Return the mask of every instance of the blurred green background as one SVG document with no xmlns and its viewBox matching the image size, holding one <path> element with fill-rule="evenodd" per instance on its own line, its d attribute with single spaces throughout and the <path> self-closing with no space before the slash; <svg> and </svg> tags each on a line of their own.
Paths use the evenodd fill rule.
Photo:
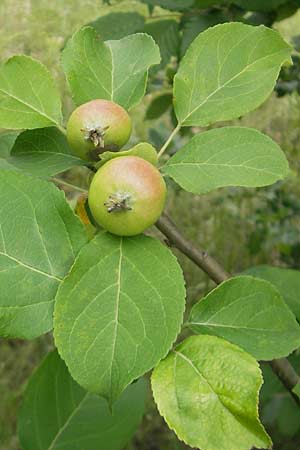
<svg viewBox="0 0 300 450">
<path fill-rule="evenodd" d="M 266 133 L 279 143 L 290 161 L 291 173 L 288 179 L 269 188 L 254 190 L 233 188 L 219 190 L 200 197 L 185 193 L 171 182 L 167 209 L 186 235 L 215 257 L 232 273 L 240 272 L 249 267 L 259 264 L 265 264 L 300 269 L 300 186 L 299 182 L 300 162 L 300 95 L 296 92 L 279 98 L 275 92 L 261 108 L 235 123 L 256 128 Z M 47 66 L 59 85 L 63 99 L 65 118 L 72 109 L 72 104 L 60 65 L 60 52 L 67 38 L 81 26 L 111 12 L 133 11 L 145 16 L 149 14 L 147 5 L 134 1 L 113 2 L 104 5 L 101 0 L 0 0 L 0 52 L 2 61 L 13 54 L 25 53 L 39 59 Z M 0 450 L 19 450 L 16 434 L 17 407 L 21 399 L 25 381 L 46 352 L 52 348 L 51 336 L 45 336 L 31 342 L 7 341 L 2 340 L 0 344 Z M 262 416 L 265 424 L 275 440 L 274 450 L 300 450 L 300 414 L 267 367 L 264 368 L 266 381 L 262 396 Z M 159 90 L 169 89 L 157 75 L 151 81 L 151 87 L 144 100 L 132 113 L 135 123 L 133 141 L 149 139 L 156 145 L 167 136 L 172 126 L 169 112 L 154 120 L 145 120 L 146 109 Z M 149 409 L 142 426 L 128 450 L 173 450 L 185 448 L 177 440 L 158 415 L 149 395 Z M 188 289 L 188 299 L 190 306 L 213 286 L 206 276 L 184 257 L 178 255 L 184 271 Z M 295 14 L 275 24 L 287 40 L 300 33 L 300 10 Z M 173 150 L 179 147 L 186 137 L 182 136 L 175 143 Z M 156 9 L 154 14 L 170 16 L 165 10 Z M 295 354 L 294 363 L 299 366 L 299 358 Z M 81 175 L 73 173 L 73 178 Z"/>
</svg>

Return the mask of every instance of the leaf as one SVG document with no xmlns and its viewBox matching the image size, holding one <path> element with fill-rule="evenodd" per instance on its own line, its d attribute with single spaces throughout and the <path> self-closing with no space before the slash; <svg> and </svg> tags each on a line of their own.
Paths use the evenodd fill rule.
<svg viewBox="0 0 300 450">
<path fill-rule="evenodd" d="M 145 119 L 147 120 L 151 120 L 156 119 L 160 117 L 171 108 L 172 104 L 173 98 L 172 94 L 168 93 L 166 93 L 155 97 L 151 102 L 148 107 L 146 113 Z"/>
<path fill-rule="evenodd" d="M 177 56 L 179 52 L 180 39 L 178 22 L 174 20 L 158 20 L 153 22 L 145 24 L 144 32 L 153 37 L 160 50 L 161 58 L 160 64 L 152 68 L 152 72 L 156 72 L 165 67 L 169 63 L 172 56 Z"/>
<path fill-rule="evenodd" d="M 157 165 L 158 161 L 158 155 L 156 150 L 151 144 L 147 143 L 139 143 L 130 149 L 122 151 L 116 152 L 107 151 L 100 155 L 100 160 L 95 166 L 97 169 L 103 165 L 111 159 L 120 157 L 125 156 L 138 156 L 146 160 L 155 166 Z"/>
<path fill-rule="evenodd" d="M 151 369 L 164 357 L 172 345 L 179 331 L 183 316 L 185 291 L 183 278 L 181 269 L 172 253 L 157 240 L 142 235 L 132 238 L 122 238 L 105 233 L 101 233 L 82 250 L 71 271 L 62 284 L 56 299 L 54 332 L 56 344 L 74 379 L 85 388 L 104 397 L 112 404 L 132 381 Z"/>
<path fill-rule="evenodd" d="M 71 38 L 63 52 L 62 62 L 75 103 L 78 105 L 94 99 L 100 98 L 114 101 L 128 110 L 140 102 L 145 92 L 149 67 L 154 64 L 158 64 L 160 60 L 159 49 L 151 37 L 141 33 L 128 36 L 120 40 L 103 42 L 92 27 L 84 27 Z"/>
<path fill-rule="evenodd" d="M 292 391 L 293 391 L 294 395 L 295 393 L 300 400 L 300 385 L 299 381 L 295 387 L 294 387 Z"/>
<path fill-rule="evenodd" d="M 238 345 L 258 359 L 269 360 L 286 356 L 300 346 L 300 327 L 295 318 L 286 305 L 277 289 L 267 281 L 247 276 L 240 276 L 226 281 L 212 291 L 192 308 L 188 322 L 189 327 L 196 333 L 215 335 L 228 340 L 233 343 Z"/>
<path fill-rule="evenodd" d="M 226 23 L 210 28 L 198 36 L 190 46 L 180 64 L 179 69 L 174 79 L 174 101 L 176 115 L 180 124 L 184 126 L 205 126 L 219 121 L 235 119 L 255 109 L 266 100 L 273 89 L 281 66 L 284 62 L 290 61 L 291 48 L 277 32 L 263 26 L 255 27 L 239 23 Z"/>
<path fill-rule="evenodd" d="M 216 5 L 224 3 L 227 0 L 195 0 L 195 4 L 194 2 L 195 7 L 202 9 L 210 7 Z"/>
<path fill-rule="evenodd" d="M 273 267 L 265 265 L 253 267 L 244 272 L 243 274 L 252 276 L 266 280 L 273 284 L 278 290 L 283 298 L 298 320 L 300 321 L 300 272 L 297 270 L 282 268 Z"/>
<path fill-rule="evenodd" d="M 21 133 L 16 140 L 12 149 L 11 154 L 15 155 L 24 154 L 28 154 L 32 152 L 43 153 L 59 153 L 69 155 L 73 153 L 68 145 L 67 140 L 63 133 L 55 127 L 49 127 L 47 128 L 38 129 L 32 130 L 28 130 Z"/>
<path fill-rule="evenodd" d="M 22 128 L 31 129 L 56 125 L 59 126 L 62 120 L 61 111 L 61 105 L 59 93 L 48 71 L 44 65 L 28 56 L 13 56 L 0 66 L 0 127 L 11 129 L 20 129 Z"/>
<path fill-rule="evenodd" d="M 171 10 L 179 11 L 188 9 L 193 5 L 194 1 L 195 0 L 141 0 L 142 2 L 152 6 L 159 6 L 166 9 Z"/>
<path fill-rule="evenodd" d="M 161 414 L 165 419 L 171 429 L 175 431 L 178 437 L 190 446 L 204 450 L 249 450 L 254 446 L 260 448 L 269 448 L 271 444 L 270 440 L 258 418 L 258 395 L 263 379 L 257 362 L 249 355 L 237 347 L 221 339 L 210 336 L 192 336 L 183 341 L 165 360 L 161 361 L 152 374 L 152 388 L 155 401 Z"/>
<path fill-rule="evenodd" d="M 104 41 L 112 39 L 120 39 L 124 37 L 143 30 L 145 22 L 145 19 L 142 15 L 135 12 L 113 12 L 100 17 L 94 21 L 89 23 L 88 25 L 94 28 Z"/>
<path fill-rule="evenodd" d="M 284 4 L 289 2 L 291 0 L 234 0 L 233 3 L 248 11 L 270 11 L 275 10 L 280 6 Z"/>
<path fill-rule="evenodd" d="M 65 136 L 55 127 L 49 127 L 42 129 L 28 130 L 20 134 L 16 140 L 11 152 L 11 156 L 6 159 L 7 167 L 11 170 L 23 171 L 29 174 L 39 177 L 47 177 L 52 176 L 71 168 L 75 166 L 83 166 L 86 162 L 72 155 Z M 0 169 L 6 169 L 0 163 Z"/>
<path fill-rule="evenodd" d="M 208 28 L 224 22 L 228 21 L 227 17 L 220 11 L 212 11 L 208 14 L 204 15 L 188 16 L 183 22 L 183 29 L 181 45 L 180 53 L 182 57 L 183 56 L 193 40 L 198 36 L 198 34 L 208 29 Z"/>
<path fill-rule="evenodd" d="M 173 97 L 171 93 L 166 93 L 155 97 L 150 104 L 147 109 L 145 119 L 147 120 L 151 120 L 156 119 L 160 117 L 172 106 L 172 101 Z"/>
<path fill-rule="evenodd" d="M 238 127 L 224 127 L 207 131 L 195 136 L 162 167 L 162 171 L 171 177 L 187 191 L 199 194 L 205 193 L 221 187 L 232 186 L 259 187 L 270 185 L 287 176 L 289 172 L 288 163 L 284 154 L 276 143 L 268 137 L 253 129 Z"/>
<path fill-rule="evenodd" d="M 127 443 L 132 436 L 140 422 L 144 412 L 145 394 L 145 383 L 142 379 L 128 387 L 114 407 L 112 415 L 105 400 L 98 396 L 87 393 L 71 378 L 64 363 L 55 351 L 48 354 L 36 372 L 32 375 L 26 388 L 23 402 L 19 412 L 18 425 L 18 433 L 23 450 L 57 450 L 61 449 L 68 450 L 80 449 L 89 450 L 121 450 Z"/>
<path fill-rule="evenodd" d="M 0 189 L 1 195 L 0 218 L 0 283 L 2 290 L 0 301 L 0 335 L 6 337 L 32 339 L 52 329 L 52 319 L 54 298 L 59 285 L 69 270 L 79 250 L 87 241 L 82 226 L 66 202 L 63 193 L 47 182 L 25 176 L 19 173 L 4 171 L 0 171 Z"/>
<path fill-rule="evenodd" d="M 4 132 L 0 134 L 0 159 L 3 158 L 7 158 L 10 154 L 10 152 L 19 133 L 20 132 Z"/>
</svg>

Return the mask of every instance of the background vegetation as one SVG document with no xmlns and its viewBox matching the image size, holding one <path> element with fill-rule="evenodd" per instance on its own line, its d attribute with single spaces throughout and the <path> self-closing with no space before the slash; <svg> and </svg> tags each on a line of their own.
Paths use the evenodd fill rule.
<svg viewBox="0 0 300 450">
<path fill-rule="evenodd" d="M 253 265 L 264 264 L 300 269 L 300 186 L 299 182 L 300 162 L 300 95 L 296 92 L 279 98 L 276 93 L 257 111 L 238 121 L 241 125 L 254 127 L 273 137 L 283 148 L 291 164 L 291 175 L 287 180 L 274 186 L 257 190 L 224 189 L 199 197 L 189 195 L 174 185 L 168 200 L 168 208 L 175 222 L 184 230 L 185 234 L 218 259 L 231 273 L 238 273 Z M 148 16 L 148 6 L 137 1 L 123 1 L 105 5 L 101 0 L 0 0 L 0 52 L 2 60 L 13 54 L 25 53 L 41 60 L 56 78 L 64 97 L 64 108 L 68 112 L 72 107 L 59 63 L 60 51 L 68 37 L 81 26 L 111 12 L 132 11 Z M 19 450 L 16 434 L 16 414 L 26 379 L 43 356 L 52 347 L 51 336 L 44 336 L 32 342 L 0 341 L 0 450 Z M 262 418 L 274 438 L 278 450 L 295 450 L 300 448 L 300 415 L 287 394 L 282 392 L 275 378 L 264 368 L 267 382 L 262 394 L 263 398 Z M 149 411 L 139 432 L 128 450 L 174 450 L 182 448 L 153 407 L 149 396 Z M 148 139 L 156 145 L 169 134 L 171 116 L 167 113 L 155 120 L 146 120 L 145 115 L 148 106 L 156 95 L 155 81 L 145 100 L 134 112 L 136 125 L 133 138 L 133 142 Z M 209 279 L 183 257 L 178 255 L 183 267 L 188 287 L 190 305 L 211 287 Z M 291 40 L 294 35 L 299 34 L 300 17 L 299 13 L 275 24 L 287 40 Z M 184 141 L 184 135 L 175 143 L 174 150 Z M 157 8 L 154 13 L 160 16 L 168 13 Z M 69 176 L 76 177 L 81 176 L 76 171 Z M 297 366 L 297 354 L 293 360 Z"/>
</svg>

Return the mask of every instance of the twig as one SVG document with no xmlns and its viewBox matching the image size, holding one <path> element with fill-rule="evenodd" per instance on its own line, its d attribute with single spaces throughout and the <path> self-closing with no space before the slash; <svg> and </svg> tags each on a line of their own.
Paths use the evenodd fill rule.
<svg viewBox="0 0 300 450">
<path fill-rule="evenodd" d="M 167 148 L 171 142 L 173 138 L 179 131 L 182 125 L 178 124 L 169 137 L 160 150 L 158 154 L 158 158 L 160 158 Z"/>
<path fill-rule="evenodd" d="M 65 181 L 65 180 L 54 177 L 52 177 L 51 180 L 58 184 L 63 185 L 72 189 L 79 192 L 87 193 L 88 191 L 89 190 L 80 187 L 76 185 L 74 185 L 70 183 Z"/>
<path fill-rule="evenodd" d="M 190 241 L 183 236 L 176 226 L 168 216 L 164 214 L 159 219 L 156 224 L 157 228 L 161 231 L 171 244 L 173 245 L 184 254 L 206 273 L 217 284 L 227 280 L 230 276 L 220 265 L 217 261 L 216 261 L 204 251 L 196 247 L 193 242 Z M 300 378 L 289 361 L 285 358 L 283 358 L 274 360 L 269 363 L 273 371 L 292 396 L 299 407 L 300 405 L 300 398 L 296 395 L 294 391 L 297 385 L 300 386 Z"/>
<path fill-rule="evenodd" d="M 281 382 L 291 394 L 297 404 L 300 406 L 300 399 L 297 394 L 295 394 L 294 390 L 296 386 L 300 384 L 300 379 L 298 375 L 292 366 L 286 358 L 283 358 L 274 360 L 269 363 L 274 373 L 277 375 Z"/>
<path fill-rule="evenodd" d="M 188 241 L 181 233 L 176 226 L 168 216 L 164 214 L 156 223 L 156 227 L 167 237 L 168 241 L 195 263 L 199 267 L 208 274 L 210 278 L 218 284 L 230 278 L 230 275 L 220 266 L 218 262 L 208 255 L 207 252 L 196 247 L 193 242 Z"/>
<path fill-rule="evenodd" d="M 66 136 L 66 129 L 64 127 L 57 123 L 56 126 L 60 131 L 60 132 Z"/>
</svg>

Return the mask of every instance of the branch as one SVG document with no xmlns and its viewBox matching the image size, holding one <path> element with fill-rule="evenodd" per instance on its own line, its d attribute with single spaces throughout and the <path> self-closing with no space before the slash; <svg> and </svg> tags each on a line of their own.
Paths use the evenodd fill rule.
<svg viewBox="0 0 300 450">
<path fill-rule="evenodd" d="M 184 254 L 191 260 L 201 269 L 214 281 L 218 284 L 228 279 L 231 276 L 222 268 L 218 262 L 201 249 L 197 248 L 194 244 L 183 236 L 176 226 L 168 216 L 164 214 L 159 219 L 156 224 L 156 226 L 166 237 L 170 243 Z M 290 363 L 286 358 L 270 361 L 270 365 L 273 371 L 292 396 L 296 403 L 300 406 L 300 399 L 295 392 L 295 388 L 300 385 L 300 378 Z"/>
<path fill-rule="evenodd" d="M 156 227 L 167 237 L 168 241 L 195 263 L 199 267 L 217 284 L 219 284 L 231 277 L 220 265 L 218 262 L 208 255 L 207 252 L 196 247 L 193 242 L 188 241 L 180 232 L 176 226 L 168 216 L 164 214 L 156 223 Z"/>
<path fill-rule="evenodd" d="M 300 379 L 298 375 L 292 366 L 286 358 L 282 358 L 274 360 L 269 363 L 274 373 L 275 373 L 282 383 L 290 393 L 294 399 L 296 403 L 300 406 L 300 398 L 295 392 L 295 388 L 300 385 Z"/>
</svg>

